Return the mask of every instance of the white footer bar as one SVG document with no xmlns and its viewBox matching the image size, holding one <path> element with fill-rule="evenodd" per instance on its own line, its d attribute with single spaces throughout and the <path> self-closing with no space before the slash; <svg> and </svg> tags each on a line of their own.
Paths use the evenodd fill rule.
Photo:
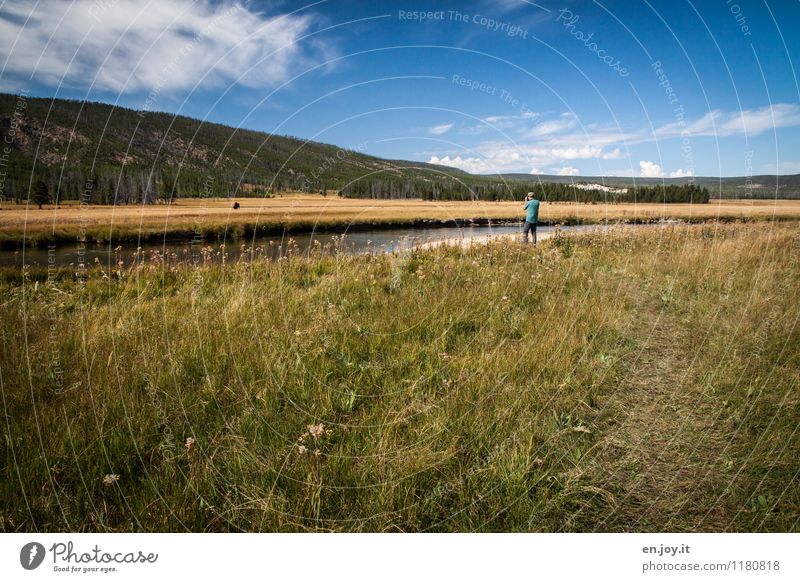
<svg viewBox="0 0 800 582">
<path fill-rule="evenodd" d="M 331 581 L 438 580 L 646 580 L 800 580 L 800 537 L 796 534 L 1 534 L 0 539 L 0 577 L 4 580 L 103 580 L 184 579 L 229 579 L 257 574 L 259 580 L 312 580 Z"/>
</svg>

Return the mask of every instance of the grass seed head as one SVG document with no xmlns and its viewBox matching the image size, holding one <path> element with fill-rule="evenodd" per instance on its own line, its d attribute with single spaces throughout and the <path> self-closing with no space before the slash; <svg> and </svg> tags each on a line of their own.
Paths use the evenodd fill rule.
<svg viewBox="0 0 800 582">
<path fill-rule="evenodd" d="M 104 485 L 109 486 L 114 484 L 118 482 L 120 478 L 118 474 L 108 474 L 103 477 L 102 481 Z"/>
</svg>

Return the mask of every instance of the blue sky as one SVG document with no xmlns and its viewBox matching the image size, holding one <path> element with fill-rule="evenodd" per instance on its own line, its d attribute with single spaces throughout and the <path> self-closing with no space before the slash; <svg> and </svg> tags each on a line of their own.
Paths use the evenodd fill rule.
<svg viewBox="0 0 800 582">
<path fill-rule="evenodd" d="M 574 175 L 699 176 L 800 173 L 800 89 L 796 67 L 800 61 L 800 4 L 797 0 L 605 1 L 370 2 L 334 0 L 313 3 L 281 2 L 78 0 L 71 2 L 6 0 L 0 8 L 0 90 L 40 96 L 96 100 L 142 109 L 176 112 L 211 121 L 327 142 L 382 157 L 440 163 L 478 173 L 514 172 Z"/>
</svg>

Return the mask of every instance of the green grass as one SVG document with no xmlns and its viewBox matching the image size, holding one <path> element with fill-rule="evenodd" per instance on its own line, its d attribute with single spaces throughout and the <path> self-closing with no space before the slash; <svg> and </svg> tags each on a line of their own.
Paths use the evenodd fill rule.
<svg viewBox="0 0 800 582">
<path fill-rule="evenodd" d="M 61 271 L 43 281 L 2 279 L 0 377 L 5 417 L 0 486 L 0 522 L 4 531 L 594 531 L 797 531 L 800 502 L 798 475 L 800 335 L 797 328 L 800 239 L 796 222 L 658 228 L 556 238 L 531 249 L 507 242 L 472 248 L 441 248 L 400 255 L 291 257 L 280 261 L 206 268 L 143 266 L 90 274 L 84 283 Z"/>
</svg>

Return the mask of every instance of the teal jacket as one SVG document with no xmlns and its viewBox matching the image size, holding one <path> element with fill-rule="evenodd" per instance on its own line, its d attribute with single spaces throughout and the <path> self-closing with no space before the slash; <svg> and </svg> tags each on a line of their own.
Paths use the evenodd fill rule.
<svg viewBox="0 0 800 582">
<path fill-rule="evenodd" d="M 540 203 L 539 200 L 534 199 L 526 202 L 524 206 L 524 210 L 526 211 L 526 222 L 537 224 L 538 220 L 539 207 Z"/>
</svg>

